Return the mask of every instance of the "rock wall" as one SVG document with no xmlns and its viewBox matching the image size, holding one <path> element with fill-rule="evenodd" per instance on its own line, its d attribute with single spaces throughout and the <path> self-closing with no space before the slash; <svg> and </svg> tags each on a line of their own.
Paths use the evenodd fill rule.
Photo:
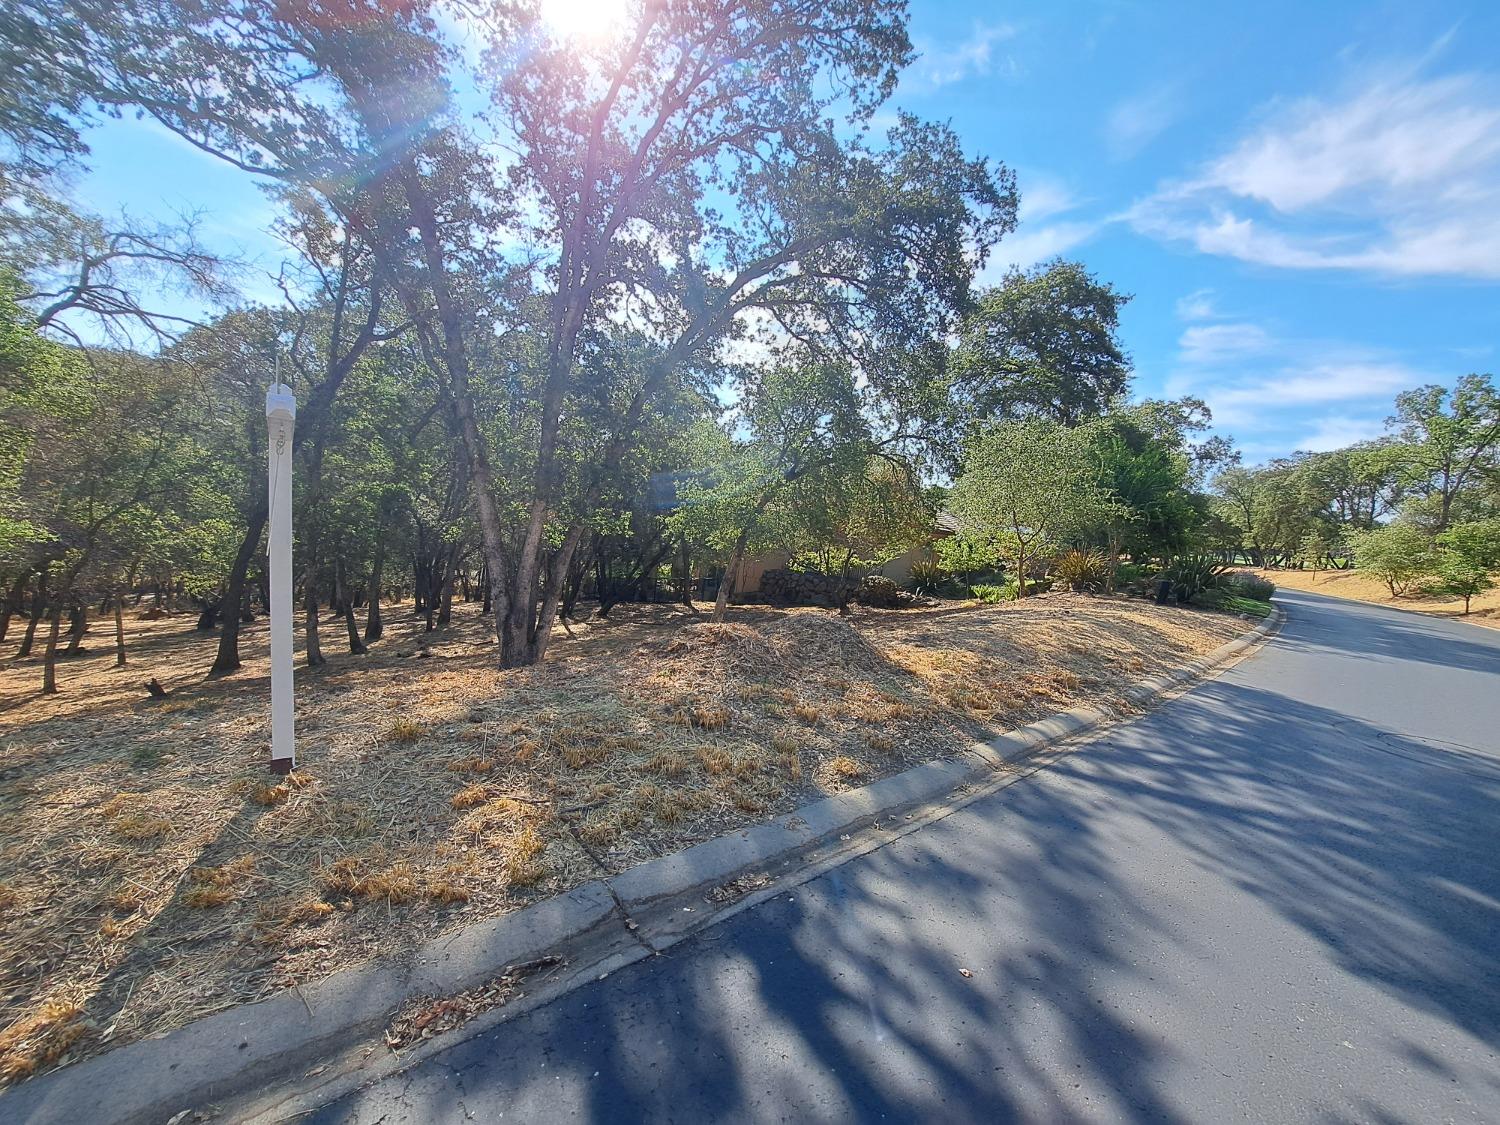
<svg viewBox="0 0 1500 1125">
<path fill-rule="evenodd" d="M 787 569 L 770 569 L 761 576 L 760 591 L 769 603 L 779 605 L 814 605 L 836 607 L 859 586 L 860 579 L 853 577 L 846 579 L 814 572 L 795 571 Z"/>
</svg>

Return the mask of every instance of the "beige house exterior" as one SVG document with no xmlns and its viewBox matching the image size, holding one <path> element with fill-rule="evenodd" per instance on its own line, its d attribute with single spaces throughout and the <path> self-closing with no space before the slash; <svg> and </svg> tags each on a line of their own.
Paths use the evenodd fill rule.
<svg viewBox="0 0 1500 1125">
<path fill-rule="evenodd" d="M 916 546 L 897 558 L 886 563 L 876 571 L 904 587 L 910 582 L 913 568 L 917 564 L 937 562 L 934 541 L 955 534 L 958 526 L 947 513 L 941 513 L 936 520 L 933 532 L 933 542 Z M 760 591 L 762 578 L 767 571 L 786 568 L 791 563 L 791 555 L 783 550 L 775 550 L 759 556 L 748 557 L 742 561 L 739 579 L 735 588 L 737 594 L 754 593 Z"/>
</svg>

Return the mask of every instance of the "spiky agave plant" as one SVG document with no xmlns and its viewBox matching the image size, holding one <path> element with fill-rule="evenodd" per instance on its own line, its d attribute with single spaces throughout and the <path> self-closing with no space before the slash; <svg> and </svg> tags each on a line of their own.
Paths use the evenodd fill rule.
<svg viewBox="0 0 1500 1125">
<path fill-rule="evenodd" d="M 1103 588 L 1108 578 L 1108 562 L 1102 553 L 1096 550 L 1085 551 L 1075 549 L 1062 554 L 1054 563 L 1051 569 L 1055 578 L 1066 583 L 1073 591 L 1095 590 Z"/>
<path fill-rule="evenodd" d="M 1211 555 L 1182 555 L 1172 558 L 1159 576 L 1171 581 L 1174 593 L 1180 601 L 1191 602 L 1205 592 L 1220 588 L 1225 583 L 1228 566 Z"/>
</svg>

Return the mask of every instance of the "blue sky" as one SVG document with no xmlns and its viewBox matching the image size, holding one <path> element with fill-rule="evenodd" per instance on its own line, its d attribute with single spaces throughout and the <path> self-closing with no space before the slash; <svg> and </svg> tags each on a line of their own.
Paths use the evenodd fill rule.
<svg viewBox="0 0 1500 1125">
<path fill-rule="evenodd" d="M 1220 431 L 1234 435 L 1252 462 L 1306 448 L 1331 448 L 1378 433 L 1398 390 L 1496 368 L 1500 325 L 1500 3 L 1260 3 L 1252 6 L 1140 0 L 968 4 L 915 1 L 910 32 L 923 55 L 904 77 L 893 105 L 952 122 L 971 148 L 1017 170 L 1022 196 L 1021 226 L 995 253 L 988 275 L 1060 254 L 1079 259 L 1134 298 L 1124 314 L 1122 336 L 1135 361 L 1137 395 L 1199 395 L 1213 406 Z M 199 210 L 206 239 L 245 254 L 259 267 L 246 278 L 246 295 L 271 301 L 279 248 L 263 233 L 273 212 L 251 181 L 143 122 L 111 122 L 92 133 L 91 171 L 77 183 L 80 200 L 98 210 L 148 216 Z"/>
</svg>

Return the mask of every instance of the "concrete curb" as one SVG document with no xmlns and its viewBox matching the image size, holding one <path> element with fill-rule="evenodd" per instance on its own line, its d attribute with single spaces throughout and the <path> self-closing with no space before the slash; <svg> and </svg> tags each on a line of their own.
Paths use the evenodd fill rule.
<svg viewBox="0 0 1500 1125">
<path fill-rule="evenodd" d="M 133 1043 L 37 1078 L 0 1095 L 0 1119 L 42 1125 L 72 1125 L 80 1121 L 162 1125 L 179 1112 L 262 1091 L 279 1079 L 312 1077 L 322 1060 L 343 1055 L 347 1065 L 333 1076 L 355 1074 L 359 1085 L 551 997 L 585 979 L 659 951 L 762 897 L 753 894 L 720 910 L 702 909 L 703 893 L 749 876 L 812 861 L 815 849 L 874 824 L 952 797 L 957 790 L 992 780 L 1060 740 L 1095 730 L 1118 718 L 1096 708 L 1076 708 L 967 747 L 952 758 L 932 761 L 755 826 L 735 831 L 506 915 L 436 938 L 399 960 L 378 961 L 197 1020 L 164 1036 Z M 513 1003 L 423 1045 L 404 1058 L 373 1069 L 346 1057 L 353 1046 L 377 1037 L 397 1009 L 410 998 L 463 992 L 543 954 L 563 956 L 571 970 L 522 1004 Z M 1148 704 L 1240 656 L 1279 630 L 1286 612 L 1276 606 L 1272 616 L 1245 635 L 1170 673 L 1145 680 L 1123 693 L 1132 703 Z M 823 857 L 828 867 L 851 856 Z"/>
</svg>

